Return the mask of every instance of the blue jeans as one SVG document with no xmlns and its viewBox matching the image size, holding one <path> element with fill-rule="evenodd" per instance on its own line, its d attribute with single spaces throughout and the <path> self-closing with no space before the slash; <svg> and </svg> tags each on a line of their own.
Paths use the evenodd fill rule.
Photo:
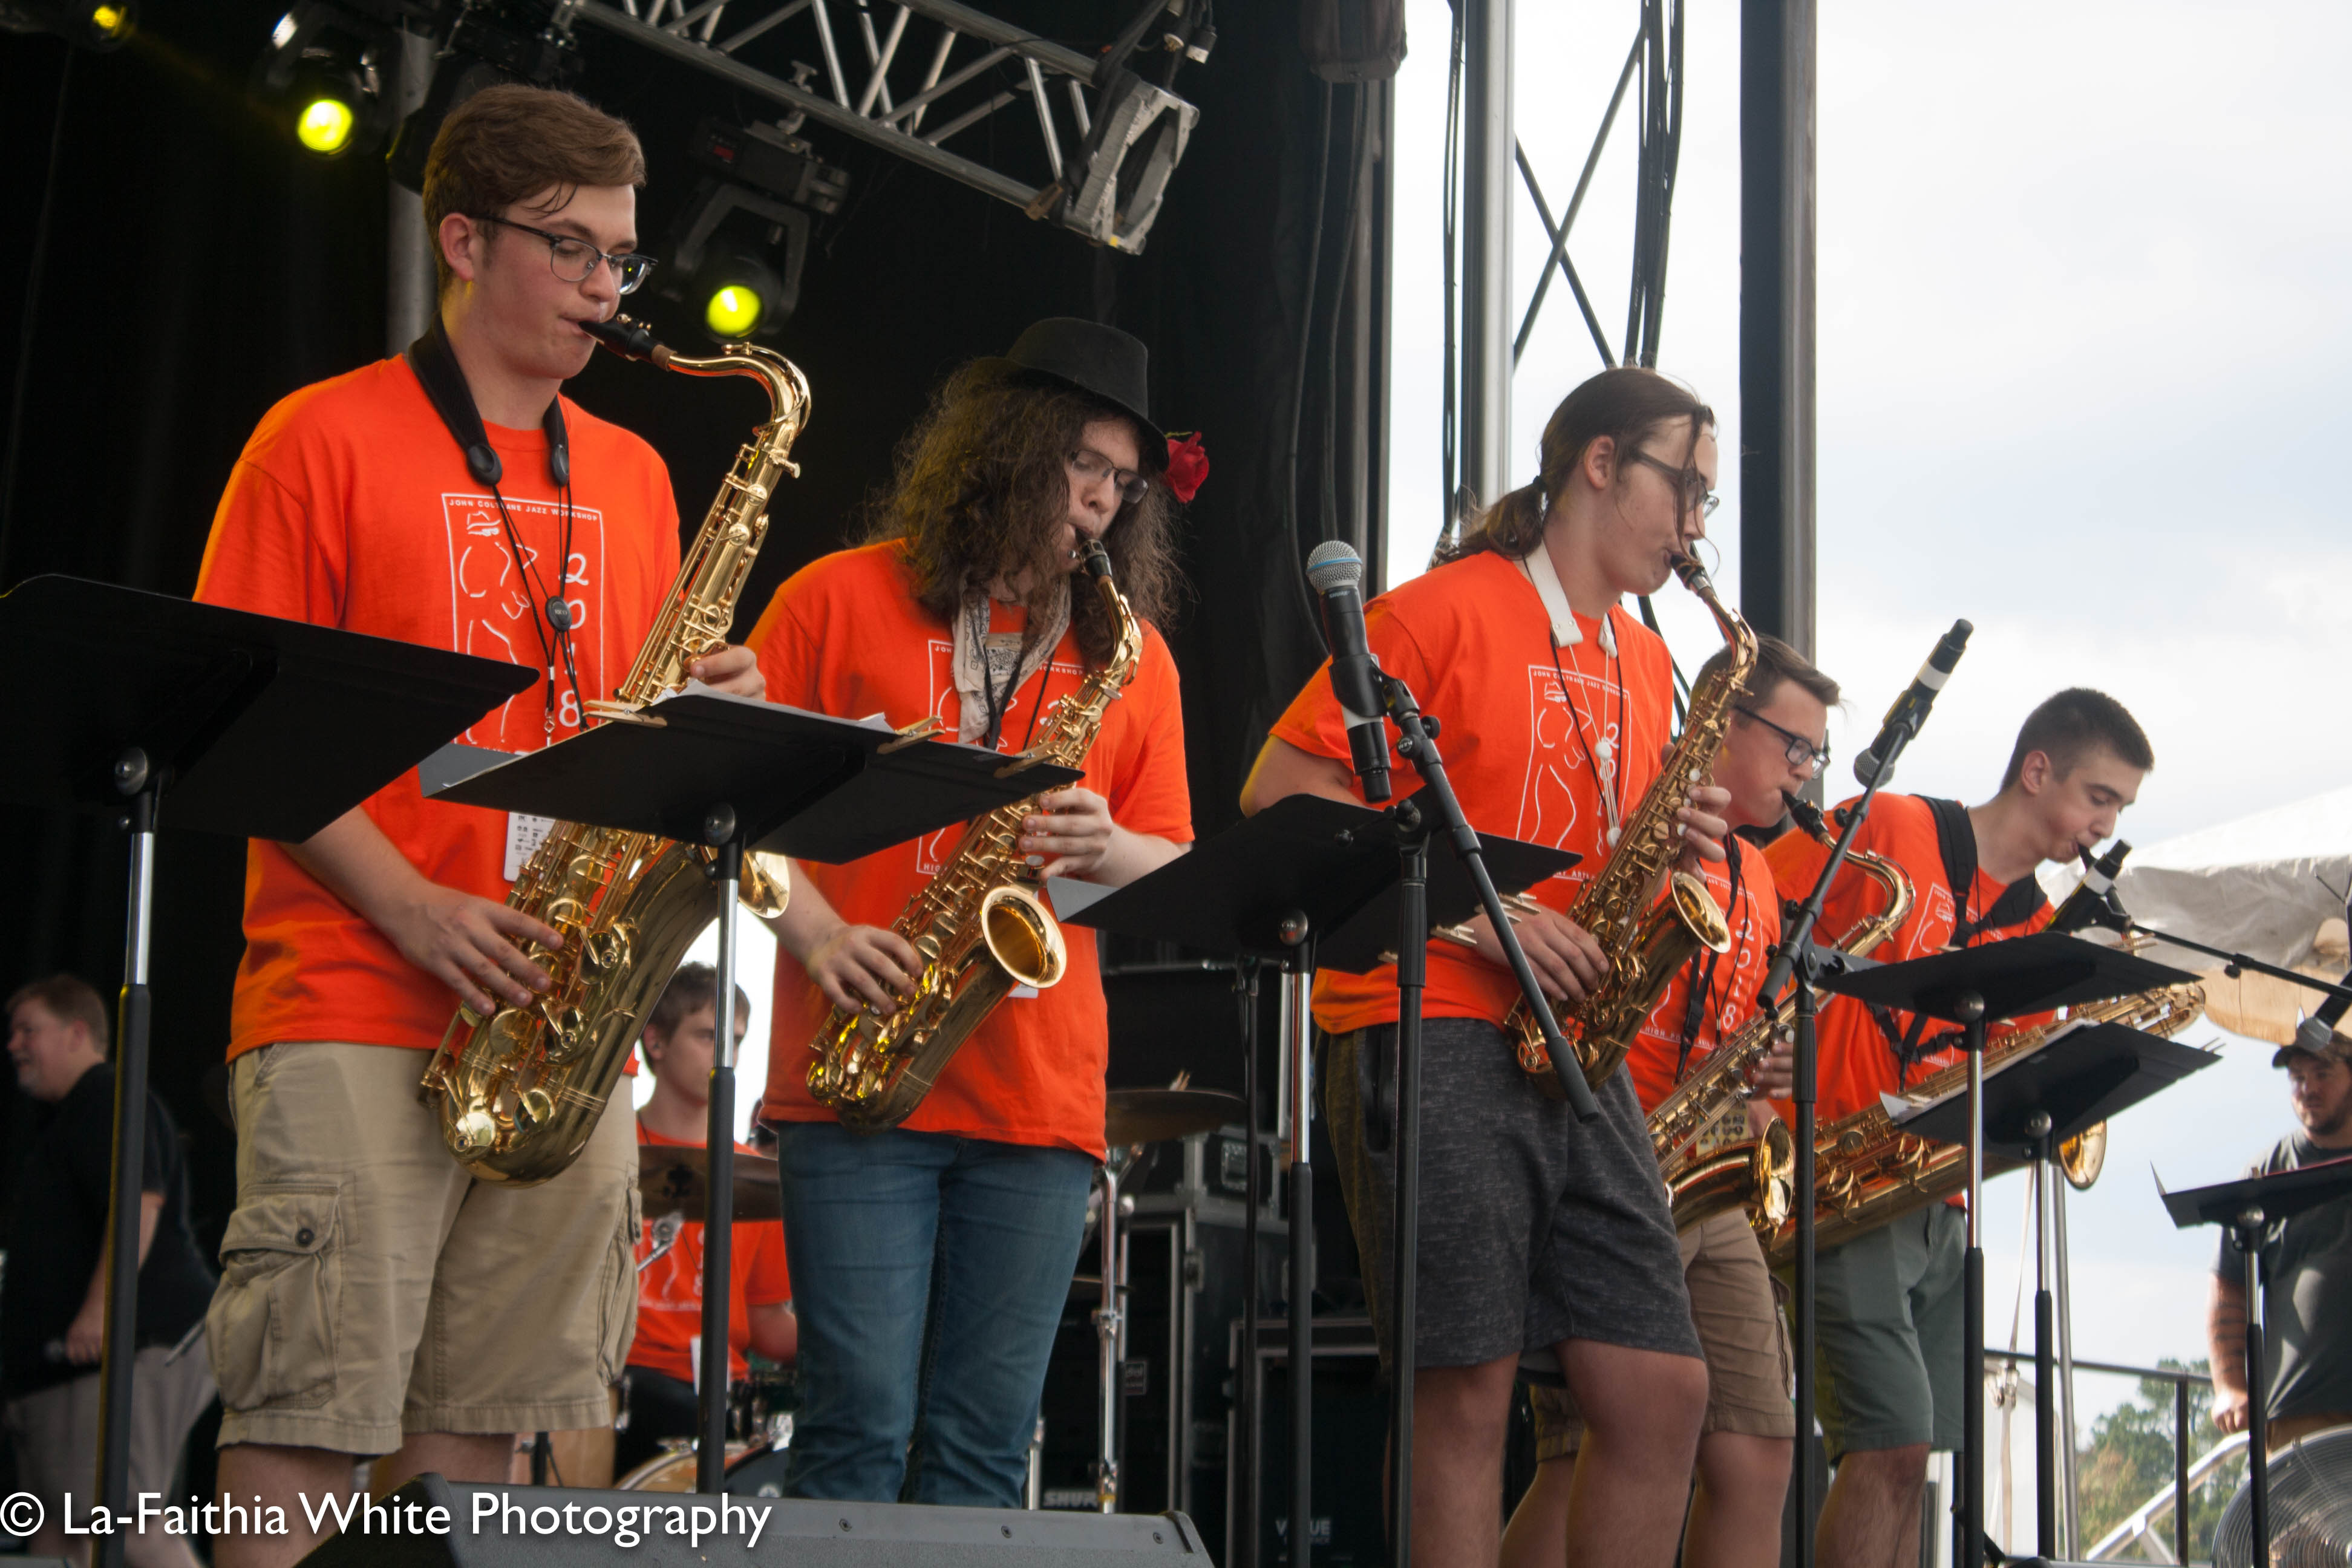
<svg viewBox="0 0 2352 1568">
<path fill-rule="evenodd" d="M 860 1135 L 832 1122 L 797 1122 L 782 1127 L 779 1163 L 803 1398 L 786 1473 L 789 1496 L 1018 1508 L 1046 1367 L 1081 1245 L 1094 1161 L 1078 1152 L 897 1130 Z"/>
</svg>

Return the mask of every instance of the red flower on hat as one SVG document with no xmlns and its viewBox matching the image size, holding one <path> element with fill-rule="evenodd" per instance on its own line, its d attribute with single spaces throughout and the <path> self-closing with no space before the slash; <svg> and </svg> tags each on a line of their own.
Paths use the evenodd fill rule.
<svg viewBox="0 0 2352 1568">
<path fill-rule="evenodd" d="M 1170 489 L 1181 502 L 1190 503 L 1208 476 L 1210 469 L 1209 460 L 1200 439 L 1200 431 L 1171 435 L 1168 436 L 1168 458 L 1165 479 Z"/>
</svg>

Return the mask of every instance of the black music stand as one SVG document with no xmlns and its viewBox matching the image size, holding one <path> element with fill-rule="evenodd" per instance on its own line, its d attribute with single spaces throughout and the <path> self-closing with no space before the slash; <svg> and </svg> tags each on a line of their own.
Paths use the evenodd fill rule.
<svg viewBox="0 0 2352 1568">
<path fill-rule="evenodd" d="M 173 826 L 280 841 L 303 841 L 395 779 L 423 755 L 532 684 L 536 671 L 509 664 L 63 576 L 38 576 L 0 596 L 0 654 L 8 668 L 46 672 L 13 694 L 18 716 L 0 769 L 0 796 L 27 804 L 118 815 L 131 836 L 124 977 L 117 1024 L 113 1163 L 108 1226 L 110 1259 L 136 1258 L 152 999 L 148 985 L 155 834 L 162 803 L 169 798 Z M 110 1268 L 100 1373 L 99 1502 L 117 1515 L 126 1507 L 138 1268 Z M 111 651 L 101 671 L 57 657 L 61 648 L 91 646 L 95 637 Z M 101 1538 L 100 1563 L 119 1568 L 126 1539 L 121 1530 Z"/>
<path fill-rule="evenodd" d="M 1288 1146 L 1291 1268 L 1289 1319 L 1293 1421 L 1291 1521 L 1294 1568 L 1307 1568 L 1311 1553 L 1312 1170 L 1309 1153 L 1311 1028 L 1303 1016 L 1307 987 L 1318 966 L 1363 973 L 1390 961 L 1400 932 L 1399 860 L 1388 815 L 1349 803 L 1298 795 L 1282 800 L 1118 890 L 1055 878 L 1049 885 L 1057 916 L 1071 923 L 1279 965 L 1293 983 L 1292 1056 L 1285 1064 L 1293 1108 Z M 1258 1342 L 1256 1009 L 1251 1007 L 1244 1037 L 1246 1110 L 1252 1153 L 1245 1202 L 1244 1344 Z M 1578 862 L 1579 856 L 1519 841 L 1482 836 L 1481 845 L 1497 887 L 1517 892 Z M 1241 1568 L 1254 1568 L 1258 1542 L 1255 1379 L 1237 1369 L 1238 1433 L 1243 1435 Z M 1463 920 L 1479 909 L 1480 893 L 1461 862 L 1446 858 L 1432 864 L 1425 920 L 1431 929 Z M 1410 1373 L 1410 1348 L 1401 1350 L 1400 1375 Z"/>
<path fill-rule="evenodd" d="M 2062 1142 L 2214 1062 L 2214 1054 L 2109 1022 L 2061 1029 L 2042 1050 L 1997 1068 L 1983 1079 L 1983 1146 L 1989 1161 L 1997 1156 L 2004 1168 L 2030 1162 L 2033 1172 L 2037 1251 L 2035 1307 L 2037 1537 L 2035 1556 L 2011 1559 L 2032 1568 L 2050 1568 L 2058 1562 L 2058 1459 L 2053 1387 L 2053 1300 L 2043 1271 L 2049 1256 L 2048 1215 L 2055 1152 Z M 1895 1120 L 1904 1131 L 1947 1143 L 1964 1142 L 1968 1136 L 1966 1094 L 1958 1092 Z"/>
<path fill-rule="evenodd" d="M 2259 1263 L 2266 1226 L 2352 1193 L 2352 1156 L 2274 1173 L 2176 1192 L 2158 1191 L 2177 1228 L 2210 1224 L 2224 1226 L 2233 1233 L 2243 1264 L 2242 1286 L 2247 1302 L 2246 1367 L 2252 1562 L 2260 1564 L 2271 1562 L 2266 1443 L 2265 1300 L 2267 1282 Z M 2177 1499 L 2175 1507 L 2186 1507 L 2185 1499 Z"/>
<path fill-rule="evenodd" d="M 1953 1562 L 1972 1566 L 1983 1562 L 1983 1258 L 1980 1231 L 1985 1147 L 1983 1053 L 1987 1023 L 2194 981 L 2195 976 L 2066 935 L 2045 931 L 1888 965 L 1851 961 L 1843 973 L 1822 977 L 1824 990 L 1961 1025 L 1969 1068 L 1960 1139 L 1969 1151 L 1963 1343 L 1964 1433 L 1960 1514 Z"/>
<path fill-rule="evenodd" d="M 427 796 L 664 837 L 710 847 L 718 898 L 717 1036 L 709 1106 L 698 1491 L 715 1496 L 724 1489 L 733 1186 L 736 926 L 742 858 L 749 851 L 771 851 L 827 864 L 851 860 L 1084 776 L 1076 770 L 968 745 L 900 737 L 886 724 L 837 719 L 688 685 L 688 691 L 538 752 L 515 757 L 467 748 L 450 747 L 420 768 Z"/>
</svg>

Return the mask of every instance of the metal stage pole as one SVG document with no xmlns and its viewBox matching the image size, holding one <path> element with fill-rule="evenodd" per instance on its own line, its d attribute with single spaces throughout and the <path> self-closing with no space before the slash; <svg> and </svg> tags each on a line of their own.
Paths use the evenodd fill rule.
<svg viewBox="0 0 2352 1568">
<path fill-rule="evenodd" d="M 1509 259 L 1515 153 L 1511 65 L 1515 0 L 1460 0 L 1464 12 L 1464 168 L 1462 177 L 1462 485 L 1482 505 L 1490 505 L 1510 489 L 1510 417 L 1513 331 Z"/>
<path fill-rule="evenodd" d="M 707 836 L 717 847 L 713 870 L 718 900 L 715 1018 L 717 1031 L 708 1106 L 700 1356 L 698 1366 L 698 1433 L 695 1490 L 713 1497 L 724 1491 L 730 1361 L 730 1323 L 733 1208 L 733 1142 L 737 1042 L 735 1031 L 736 953 L 740 889 L 744 847 L 732 810 L 723 805 L 714 808 L 707 820 Z"/>
<path fill-rule="evenodd" d="M 1287 1295 L 1292 1466 L 1288 1538 L 1292 1568 L 1310 1568 L 1314 1541 L 1312 1504 L 1312 1321 L 1315 1278 L 1313 1184 L 1311 1160 L 1311 1079 L 1313 1025 L 1310 1007 L 1313 971 L 1312 946 L 1301 946 L 1295 966 L 1285 970 L 1281 985 L 1286 1047 L 1283 1070 L 1290 1086 L 1288 1123 L 1290 1281 Z"/>
<path fill-rule="evenodd" d="M 421 195 L 392 182 L 388 200 L 385 353 L 396 356 L 427 330 L 436 301 L 436 271 L 433 257 L 434 238 L 426 230 Z M 395 32 L 396 46 L 388 96 L 396 121 L 404 121 L 425 99 L 435 68 L 435 40 L 403 28 Z"/>
<path fill-rule="evenodd" d="M 1739 391 L 1741 613 L 1757 630 L 1780 637 L 1810 658 L 1815 653 L 1815 154 L 1816 16 L 1814 0 L 1743 0 L 1741 14 L 1741 285 Z"/>
</svg>

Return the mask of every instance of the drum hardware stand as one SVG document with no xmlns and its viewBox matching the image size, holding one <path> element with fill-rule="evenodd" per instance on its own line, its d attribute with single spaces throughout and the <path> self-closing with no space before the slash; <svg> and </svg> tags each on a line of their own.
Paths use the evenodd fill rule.
<svg viewBox="0 0 2352 1568">
<path fill-rule="evenodd" d="M 1097 1510 L 1107 1514 L 1118 1511 L 1119 1494 L 1119 1444 L 1126 1342 L 1127 1256 L 1122 1219 L 1134 1211 L 1133 1195 L 1121 1194 L 1121 1150 L 1109 1149 L 1099 1171 L 1101 1203 L 1098 1228 L 1101 1282 L 1100 1302 L 1092 1315 L 1097 1339 L 1099 1439 L 1097 1465 Z"/>
</svg>

